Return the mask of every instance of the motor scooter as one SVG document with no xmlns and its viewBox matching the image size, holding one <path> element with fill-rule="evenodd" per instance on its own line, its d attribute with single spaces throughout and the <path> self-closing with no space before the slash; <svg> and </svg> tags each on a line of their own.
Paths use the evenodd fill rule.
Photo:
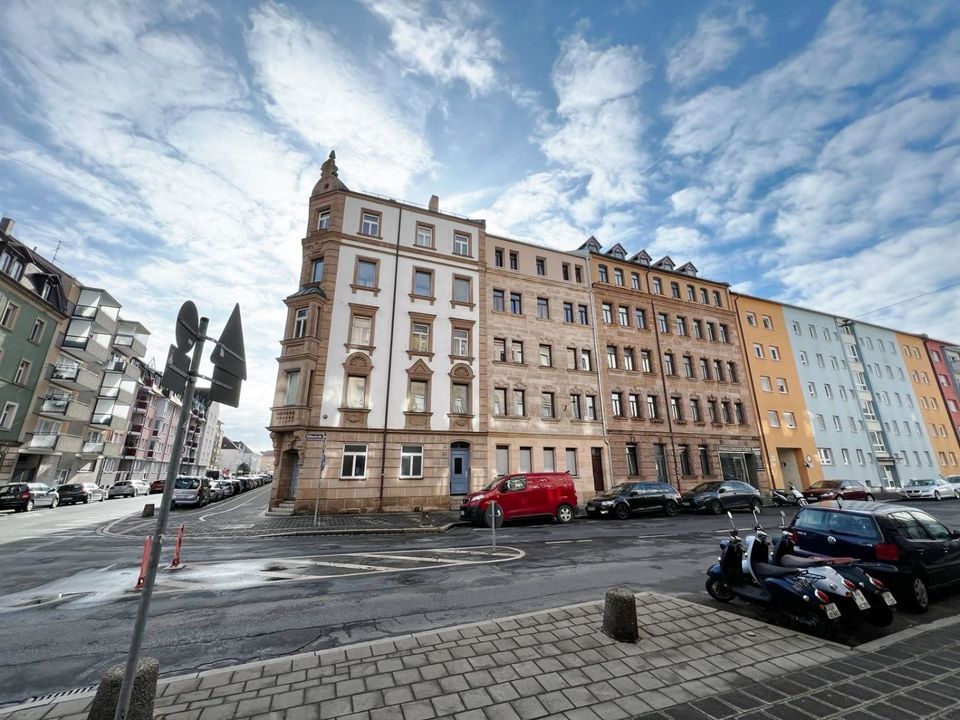
<svg viewBox="0 0 960 720">
<path fill-rule="evenodd" d="M 775 505 L 779 507 L 789 505 L 802 507 L 807 505 L 808 501 L 804 497 L 801 492 L 796 489 L 792 484 L 787 490 L 783 491 L 776 489 L 772 490 L 772 499 Z"/>
<path fill-rule="evenodd" d="M 740 536 L 729 510 L 727 514 L 731 524 L 730 539 L 721 542 L 721 554 L 717 562 L 707 570 L 706 591 L 716 600 L 727 603 L 735 599 L 778 613 L 790 622 L 824 638 L 832 638 L 838 629 L 841 612 L 828 594 L 815 585 L 823 579 L 809 574 L 806 570 L 772 566 L 769 562 L 769 547 L 765 542 L 755 543 L 755 536 L 750 538 L 749 549 Z"/>
<path fill-rule="evenodd" d="M 845 625 L 854 630 L 860 619 L 878 627 L 888 627 L 893 621 L 892 609 L 896 604 L 896 600 L 892 594 L 879 579 L 873 577 L 857 564 L 854 558 L 819 556 L 800 556 L 795 553 L 794 537 L 786 523 L 785 514 L 781 511 L 781 531 L 780 538 L 774 541 L 771 563 L 777 566 L 792 568 L 804 568 L 810 573 L 817 573 L 824 568 L 829 568 L 842 578 L 843 583 L 851 591 L 854 602 L 863 613 L 844 613 Z M 843 612 L 842 603 L 838 604 Z"/>
</svg>

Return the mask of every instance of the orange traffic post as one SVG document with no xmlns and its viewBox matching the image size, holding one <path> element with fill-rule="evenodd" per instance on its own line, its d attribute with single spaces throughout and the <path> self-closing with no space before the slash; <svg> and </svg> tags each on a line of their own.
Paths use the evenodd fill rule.
<svg viewBox="0 0 960 720">
<path fill-rule="evenodd" d="M 185 525 L 181 524 L 178 530 L 176 542 L 173 557 L 169 569 L 176 569 L 180 567 L 181 548 L 185 532 Z"/>
<path fill-rule="evenodd" d="M 152 543 L 152 539 L 151 536 L 147 536 L 145 540 L 139 575 L 135 588 L 138 591 L 143 589 L 146 577 L 147 568 L 149 560 Z"/>
</svg>

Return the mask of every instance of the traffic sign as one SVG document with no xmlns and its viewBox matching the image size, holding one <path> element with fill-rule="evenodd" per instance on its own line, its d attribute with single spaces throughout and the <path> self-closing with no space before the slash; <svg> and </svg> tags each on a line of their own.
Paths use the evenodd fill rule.
<svg viewBox="0 0 960 720">
<path fill-rule="evenodd" d="M 325 440 L 325 433 L 309 432 L 304 435 L 305 440 L 316 441 L 320 441 Z"/>
</svg>

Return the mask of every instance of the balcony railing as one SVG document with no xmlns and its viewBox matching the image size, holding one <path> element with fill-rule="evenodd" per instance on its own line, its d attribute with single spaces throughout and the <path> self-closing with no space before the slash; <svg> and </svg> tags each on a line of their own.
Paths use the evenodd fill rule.
<svg viewBox="0 0 960 720">
<path fill-rule="evenodd" d="M 76 453 L 79 449 L 81 445 L 81 437 L 59 433 L 32 433 L 25 444 L 25 452 L 37 451 L 41 454 L 46 451 L 52 453 L 56 452 L 65 453 Z"/>
<path fill-rule="evenodd" d="M 105 443 L 101 441 L 99 442 L 85 442 L 81 451 L 82 454 L 95 454 L 97 455 L 102 454 Z"/>
</svg>

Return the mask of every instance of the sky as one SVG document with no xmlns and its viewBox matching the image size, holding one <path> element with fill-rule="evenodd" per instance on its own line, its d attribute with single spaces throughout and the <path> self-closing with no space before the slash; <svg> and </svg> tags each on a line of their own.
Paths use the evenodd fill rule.
<svg viewBox="0 0 960 720">
<path fill-rule="evenodd" d="M 345 0 L 313 2 L 96 1 L 3 0 L 0 11 L 0 212 L 17 220 L 16 237 L 56 261 L 87 285 L 106 287 L 123 305 L 122 316 L 142 321 L 152 332 L 146 357 L 162 367 L 180 303 L 193 299 L 217 336 L 235 303 L 241 303 L 249 367 L 240 408 L 222 410 L 228 436 L 268 450 L 268 425 L 285 312 L 282 299 L 296 290 L 309 193 L 331 148 L 348 187 L 424 204 L 437 193 L 441 209 L 486 219 L 490 231 L 569 251 L 589 237 L 697 265 L 703 276 L 728 282 L 740 291 L 960 342 L 960 4 L 953 2 L 718 2 L 627 0 L 605 2 L 430 0 Z"/>
</svg>

